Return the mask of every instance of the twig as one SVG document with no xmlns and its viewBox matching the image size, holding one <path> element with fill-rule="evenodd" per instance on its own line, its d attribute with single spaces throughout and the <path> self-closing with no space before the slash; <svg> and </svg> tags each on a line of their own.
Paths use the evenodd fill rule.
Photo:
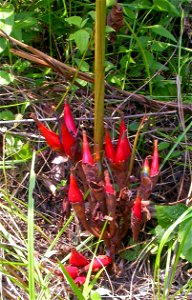
<svg viewBox="0 0 192 300">
<path fill-rule="evenodd" d="M 36 122 L 32 119 L 30 117 L 29 119 L 13 120 L 8 120 L 0 121 L 0 125 L 14 124 L 19 123 L 17 124 L 28 123 L 32 123 Z M 154 112 L 152 113 L 140 114 L 136 114 L 132 115 L 124 116 L 124 119 L 140 118 L 144 116 L 144 115 L 147 117 L 154 116 L 165 115 L 165 112 Z M 77 121 L 94 120 L 94 117 L 81 117 L 79 118 L 75 118 L 73 119 Z M 57 118 L 53 117 L 54 118 L 42 118 L 38 120 L 40 121 L 49 121 L 53 122 L 57 121 Z M 120 117 L 104 117 L 105 122 L 106 121 L 115 120 L 119 120 L 122 118 Z M 172 111 L 167 111 L 166 114 L 174 114 L 178 111 L 174 110 L 170 110 Z"/>
</svg>

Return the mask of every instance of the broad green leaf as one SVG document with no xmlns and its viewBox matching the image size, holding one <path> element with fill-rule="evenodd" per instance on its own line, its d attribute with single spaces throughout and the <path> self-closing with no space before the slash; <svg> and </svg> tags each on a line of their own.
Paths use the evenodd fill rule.
<svg viewBox="0 0 192 300">
<path fill-rule="evenodd" d="M 95 11 L 91 11 L 87 14 L 90 15 L 93 20 L 95 20 Z"/>
<path fill-rule="evenodd" d="M 158 224 L 162 226 L 163 228 L 167 228 L 171 225 L 172 225 L 174 221 L 176 221 L 181 214 L 187 209 L 185 205 L 183 204 L 176 204 L 178 205 L 168 206 L 164 206 L 156 205 L 155 207 L 157 215 Z"/>
<path fill-rule="evenodd" d="M 5 71 L 0 71 L 0 85 L 7 85 L 12 82 L 14 81 L 14 76 L 11 74 Z"/>
<path fill-rule="evenodd" d="M 87 18 L 83 20 L 82 20 L 80 28 L 81 26 L 81 28 L 85 27 L 86 24 L 88 20 L 88 18 Z"/>
<path fill-rule="evenodd" d="M 170 145 L 170 143 L 166 142 L 160 142 L 158 146 L 159 151 L 161 151 L 168 148 Z"/>
<path fill-rule="evenodd" d="M 176 16 L 180 16 L 180 11 L 176 6 L 171 3 L 171 1 L 165 0 L 153 0 L 153 5 L 154 3 L 155 8 L 158 8 L 158 10 L 163 11 L 169 12 L 169 13 L 174 15 Z"/>
<path fill-rule="evenodd" d="M 135 20 L 136 18 L 136 16 L 133 10 L 129 8 L 124 6 L 124 9 L 123 10 L 126 16 L 127 15 L 130 19 Z"/>
<path fill-rule="evenodd" d="M 173 35 L 165 28 L 161 25 L 157 24 L 156 25 L 148 26 L 143 26 L 143 28 L 147 28 L 153 30 L 151 31 L 158 35 L 165 37 L 177 43 L 177 41 Z"/>
<path fill-rule="evenodd" d="M 74 25 L 80 28 L 81 28 L 82 18 L 78 16 L 71 16 L 73 17 L 65 18 L 65 21 L 69 23 L 70 25 Z"/>
<path fill-rule="evenodd" d="M 24 144 L 21 148 L 15 155 L 15 159 L 25 159 L 23 160 L 30 158 L 32 155 L 31 147 L 30 147 L 29 143 L 25 143 L 27 144 Z"/>
<path fill-rule="evenodd" d="M 10 35 L 14 22 L 14 9 L 12 5 L 10 5 L 6 7 L 0 7 L 0 29 L 4 31 L 7 35 Z"/>
<path fill-rule="evenodd" d="M 9 110 L 4 110 L 0 112 L 0 120 L 14 120 L 15 118 L 14 114 Z"/>
<path fill-rule="evenodd" d="M 140 123 L 136 121 L 134 121 L 130 123 L 128 127 L 130 131 L 135 131 L 133 132 L 137 131 Z"/>
<path fill-rule="evenodd" d="M 151 48 L 153 50 L 157 52 L 161 52 L 165 50 L 168 46 L 166 43 L 158 41 L 154 41 L 154 43 Z"/>
<path fill-rule="evenodd" d="M 84 72 L 88 72 L 89 70 L 89 64 L 85 61 L 81 61 L 80 59 L 76 58 L 74 60 L 77 65 L 79 69 L 80 70 Z"/>
<path fill-rule="evenodd" d="M 180 243 L 183 243 L 182 256 L 186 259 L 191 263 L 192 263 L 192 213 L 191 216 L 180 224 L 179 228 L 178 237 Z"/>
<path fill-rule="evenodd" d="M 36 24 L 37 24 L 37 20 L 34 18 L 29 16 L 28 18 L 26 15 L 25 19 L 23 19 L 15 21 L 15 25 L 14 26 L 15 28 L 24 29 L 30 27 L 31 27 Z"/>
<path fill-rule="evenodd" d="M 87 49 L 89 41 L 90 34 L 84 29 L 81 29 L 77 31 L 71 35 L 77 46 L 80 52 L 82 53 Z"/>
</svg>

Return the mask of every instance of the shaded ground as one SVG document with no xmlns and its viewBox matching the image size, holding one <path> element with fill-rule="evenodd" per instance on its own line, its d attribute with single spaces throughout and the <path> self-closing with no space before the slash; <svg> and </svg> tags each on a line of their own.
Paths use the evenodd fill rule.
<svg viewBox="0 0 192 300">
<path fill-rule="evenodd" d="M 57 260 L 65 258 L 71 247 L 82 246 L 87 255 L 91 257 L 91 248 L 93 252 L 93 241 L 82 244 L 90 236 L 83 231 L 76 218 L 71 222 L 53 249 L 44 257 L 51 242 L 56 236 L 59 228 L 66 222 L 66 218 L 62 215 L 62 201 L 67 189 L 65 185 L 61 186 L 61 180 L 67 181 L 70 162 L 66 159 L 61 162 L 57 155 L 46 149 L 37 152 L 35 169 L 36 175 L 36 185 L 34 194 L 35 206 L 37 212 L 35 216 L 35 224 L 41 228 L 42 232 L 37 230 L 35 236 L 35 254 L 44 269 L 45 275 Z M 146 109 L 146 121 L 140 137 L 139 146 L 134 169 L 134 175 L 139 178 L 139 169 L 142 162 L 142 158 L 149 154 L 152 147 L 152 140 L 156 139 L 170 145 L 160 152 L 163 160 L 176 141 L 178 135 L 183 133 L 181 112 L 176 106 L 171 108 L 162 105 L 157 108 L 152 105 L 145 106 L 142 102 L 136 101 L 119 93 L 113 94 L 109 88 L 106 93 L 106 117 L 105 122 L 115 134 L 117 130 L 115 126 L 122 114 L 129 125 L 129 136 L 131 143 L 133 143 L 137 125 Z M 0 127 L 6 127 L 12 136 L 19 137 L 25 143 L 29 143 L 31 149 L 41 149 L 45 144 L 36 127 L 32 121 L 28 122 L 31 112 L 35 112 L 38 118 L 55 118 L 54 109 L 62 97 L 65 88 L 61 82 L 56 80 L 47 82 L 41 87 L 37 87 L 35 82 L 19 77 L 16 86 L 1 88 L 1 105 L 9 105 L 26 101 L 30 104 L 23 114 L 24 122 L 18 125 L 1 123 Z M 153 275 L 153 265 L 155 256 L 151 252 L 150 246 L 133 262 L 127 261 L 119 256 L 116 261 L 116 275 L 107 273 L 102 276 L 97 285 L 104 289 L 102 299 L 152 299 L 154 286 Z M 191 183 L 190 171 L 188 165 L 191 158 L 189 152 L 185 152 L 180 144 L 176 147 L 175 154 L 165 164 L 156 188 L 150 198 L 151 204 L 152 220 L 147 224 L 145 233 L 141 233 L 140 238 L 141 243 L 146 239 L 152 243 L 154 238 L 150 231 L 157 224 L 155 215 L 154 204 L 163 205 L 169 203 L 181 202 L 186 203 Z M 26 214 L 26 209 L 23 204 L 19 204 L 18 199 L 27 204 L 30 164 L 30 160 L 10 166 L 1 176 L 1 189 L 7 190 L 13 201 Z M 71 104 L 73 112 L 80 128 L 85 128 L 91 138 L 93 130 L 93 100 L 89 89 L 77 90 L 73 97 Z M 1 213 L 2 218 L 1 222 L 13 234 L 16 227 L 23 233 L 16 235 L 16 244 L 22 246 L 22 234 L 26 239 L 27 223 L 20 219 L 18 215 L 12 216 L 16 226 L 10 220 L 6 210 L 2 208 Z M 66 299 L 70 293 L 69 289 L 64 280 L 53 275 L 50 281 L 50 288 L 53 292 L 53 299 Z M 176 292 L 190 277 L 190 265 L 181 260 L 172 289 L 172 293 Z M 17 299 L 18 294 L 22 294 L 8 278 L 7 276 L 3 276 L 3 299 Z M 1 159 L 8 167 L 8 160 L 16 159 L 14 154 L 9 156 L 1 150 Z M 12 261 L 15 257 L 11 253 L 5 253 L 4 259 Z M 25 282 L 26 274 L 18 270 L 18 278 Z M 180 294 L 173 299 L 192 299 L 192 294 L 185 297 Z M 51 128 L 57 125 L 57 121 L 53 120 L 48 122 Z M 2 134 L 2 150 L 6 148 L 5 140 Z M 8 270 L 13 276 L 17 277 L 17 272 Z M 123 103 L 114 114 L 114 108 L 121 104 L 123 99 Z M 17 115 L 17 110 L 15 106 L 12 111 Z M 3 205 L 7 205 L 7 201 L 2 200 Z M 123 247 L 127 246 L 126 238 Z M 59 111 L 62 112 L 63 106 L 62 104 Z M 191 140 L 191 131 L 188 136 Z M 21 296 L 25 299 L 26 293 Z M 48 238 L 43 237 L 44 232 Z M 186 111 L 186 116 L 191 112 Z M 184 139 L 181 143 L 187 143 Z M 101 245 L 99 252 L 103 250 Z M 164 278 L 162 273 L 162 283 Z M 75 299 L 71 294 L 71 299 Z"/>
</svg>

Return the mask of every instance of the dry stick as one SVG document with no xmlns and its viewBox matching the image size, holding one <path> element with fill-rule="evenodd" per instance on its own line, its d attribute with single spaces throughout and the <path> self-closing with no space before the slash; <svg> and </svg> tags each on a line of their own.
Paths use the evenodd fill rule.
<svg viewBox="0 0 192 300">
<path fill-rule="evenodd" d="M 52 67 L 55 70 L 63 75 L 63 70 L 69 73 L 68 75 L 74 76 L 77 72 L 77 70 L 76 69 L 65 64 L 34 48 L 11 37 L 9 37 L 6 33 L 1 30 L 0 31 L 0 36 L 1 36 L 9 40 L 13 45 L 17 45 L 34 54 L 32 57 L 32 59 L 34 59 L 36 55 L 40 60 L 44 60 L 48 66 Z M 78 72 L 78 77 L 84 80 L 92 83 L 94 82 L 93 78 L 88 75 L 87 74 L 82 72 Z M 17 51 L 18 55 L 23 55 L 23 52 L 19 54 Z"/>
<path fill-rule="evenodd" d="M 29 118 L 30 119 L 12 120 L 0 120 L 0 125 L 12 124 L 23 123 L 31 123 L 35 122 L 34 120 Z M 152 113 L 146 113 L 145 116 L 147 117 L 154 116 L 165 115 L 165 112 L 154 112 Z M 124 119 L 140 118 L 143 117 L 144 114 L 133 114 L 135 115 L 124 116 Z M 54 122 L 58 120 L 59 119 L 54 117 L 52 118 L 38 118 L 38 119 L 40 122 L 45 121 L 49 121 Z M 94 118 L 92 117 L 81 117 L 77 118 L 74 118 L 74 120 L 79 121 L 90 120 L 94 120 Z M 107 121 L 115 120 L 119 120 L 122 118 L 120 117 L 105 117 L 104 120 Z M 176 114 L 177 111 L 176 110 L 166 111 L 166 115 L 169 114 Z"/>
</svg>

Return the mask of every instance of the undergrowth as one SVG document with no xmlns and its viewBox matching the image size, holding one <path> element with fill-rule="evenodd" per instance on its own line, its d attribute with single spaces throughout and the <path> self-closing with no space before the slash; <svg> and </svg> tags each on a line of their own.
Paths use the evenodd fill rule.
<svg viewBox="0 0 192 300">
<path fill-rule="evenodd" d="M 62 214 L 62 200 L 67 188 L 68 173 L 70 162 L 53 153 L 48 149 L 42 136 L 40 136 L 30 115 L 32 111 L 51 128 L 56 129 L 57 117 L 61 114 L 64 95 L 68 98 L 79 126 L 87 131 L 90 137 L 93 133 L 93 84 L 76 77 L 71 84 L 69 77 L 60 77 L 49 68 L 42 68 L 26 59 L 19 58 L 10 51 L 13 45 L 0 36 L 0 96 L 0 137 L 1 201 L 0 205 L 1 223 L 1 299 L 75 299 L 75 294 L 78 299 L 190 299 L 192 294 L 191 277 L 192 249 L 191 238 L 191 205 L 192 179 L 191 160 L 192 140 L 191 127 L 191 8 L 188 1 L 145 0 L 119 4 L 123 7 L 124 24 L 115 35 L 115 41 L 111 42 L 113 30 L 108 23 L 106 30 L 105 79 L 105 124 L 111 129 L 113 137 L 117 139 L 117 126 L 120 122 L 120 118 L 123 114 L 127 124 L 129 139 L 132 146 L 141 119 L 145 114 L 146 118 L 138 140 L 134 170 L 142 166 L 142 157 L 148 155 L 152 148 L 152 141 L 158 138 L 161 167 L 161 174 L 156 188 L 150 196 L 152 217 L 139 237 L 139 241 L 135 243 L 131 238 L 125 237 L 122 247 L 116 258 L 115 267 L 115 274 L 105 269 L 94 275 L 88 274 L 85 288 L 76 286 L 62 267 L 68 262 L 71 246 L 86 254 L 89 259 L 104 251 L 102 241 L 98 241 L 84 231 L 73 213 L 67 220 Z M 26 43 L 75 68 L 90 75 L 93 73 L 94 41 L 93 37 L 95 3 L 87 0 L 82 3 L 78 1 L 27 1 L 22 2 L 14 1 L 5 1 L 0 8 L 0 27 L 6 34 Z M 60 268 L 67 278 L 60 278 L 53 273 Z M 134 100 L 134 95 L 141 95 L 147 98 L 145 105 L 141 100 Z M 113 1 L 107 1 L 107 14 L 112 9 Z M 131 95 L 124 95 L 127 90 Z M 140 178 L 137 172 L 134 177 Z"/>
</svg>

